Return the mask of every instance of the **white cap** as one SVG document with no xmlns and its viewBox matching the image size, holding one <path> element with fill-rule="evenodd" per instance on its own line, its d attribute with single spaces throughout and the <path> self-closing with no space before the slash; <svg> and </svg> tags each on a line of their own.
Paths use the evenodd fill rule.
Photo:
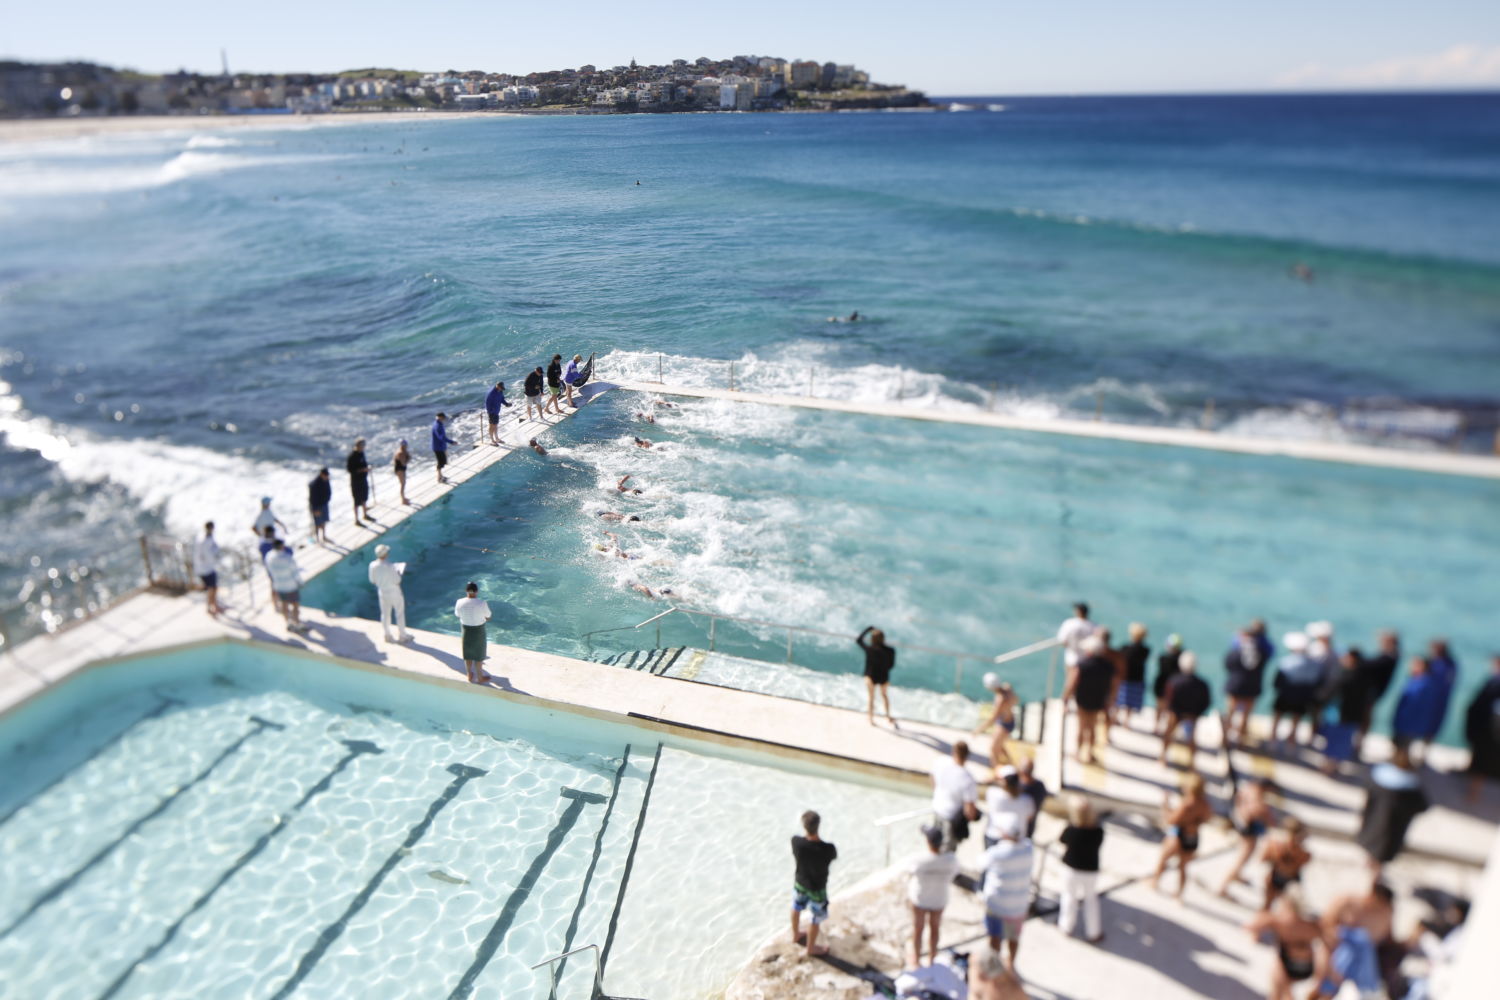
<svg viewBox="0 0 1500 1000">
<path fill-rule="evenodd" d="M 1332 623 L 1327 621 L 1316 621 L 1308 624 L 1305 629 L 1306 634 L 1309 638 L 1317 640 L 1326 640 L 1332 637 L 1334 630 Z"/>
<path fill-rule="evenodd" d="M 1299 653 L 1305 651 L 1308 645 L 1308 637 L 1305 633 L 1296 631 L 1286 633 L 1283 637 L 1282 644 L 1285 649 L 1290 652 Z"/>
<path fill-rule="evenodd" d="M 378 544 L 374 550 L 375 554 L 378 558 L 382 558 L 388 555 L 390 551 L 389 546 L 384 544 Z"/>
<path fill-rule="evenodd" d="M 992 817 L 992 823 L 1002 838 L 1007 839 L 1020 839 L 1024 830 L 1024 825 L 1019 815 L 1013 812 L 1005 812 Z"/>
<path fill-rule="evenodd" d="M 1105 648 L 1103 639 L 1096 634 L 1091 634 L 1083 639 L 1080 643 L 1080 651 L 1086 654 L 1092 654 L 1101 652 Z"/>
<path fill-rule="evenodd" d="M 995 672 L 988 672 L 983 676 L 982 680 L 984 687 L 992 691 L 997 691 L 1002 687 L 1003 682 L 999 674 Z"/>
</svg>

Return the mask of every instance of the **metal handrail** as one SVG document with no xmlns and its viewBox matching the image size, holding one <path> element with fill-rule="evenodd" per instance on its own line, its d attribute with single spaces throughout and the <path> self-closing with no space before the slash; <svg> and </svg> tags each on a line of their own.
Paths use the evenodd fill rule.
<svg viewBox="0 0 1500 1000">
<path fill-rule="evenodd" d="M 872 822 L 873 827 L 884 830 L 884 863 L 887 867 L 890 863 L 891 847 L 891 827 L 895 824 L 930 815 L 933 813 L 930 809 L 915 810 L 878 818 Z"/>
<path fill-rule="evenodd" d="M 700 617 L 710 620 L 708 651 L 715 651 L 717 623 L 722 620 L 741 625 L 781 630 L 786 633 L 786 663 L 793 663 L 793 635 L 799 633 L 855 641 L 857 636 L 808 626 L 794 625 L 720 613 L 673 606 L 651 618 L 634 625 L 592 630 L 580 636 L 592 652 L 594 637 L 617 632 L 632 631 L 660 621 L 674 614 Z M 1004 663 L 1059 645 L 1057 638 L 1047 638 L 995 656 L 987 656 L 909 643 L 889 643 L 892 648 L 952 658 L 955 662 L 954 691 L 962 691 L 966 663 L 973 662 L 988 665 Z M 660 624 L 657 624 L 655 649 L 661 646 Z"/>
<path fill-rule="evenodd" d="M 529 967 L 532 971 L 547 966 L 551 967 L 550 975 L 549 995 L 555 994 L 556 985 L 556 963 L 581 952 L 592 950 L 596 961 L 594 973 L 592 998 L 601 997 L 603 992 L 602 983 L 602 960 L 599 947 L 594 943 L 564 952 Z"/>
</svg>

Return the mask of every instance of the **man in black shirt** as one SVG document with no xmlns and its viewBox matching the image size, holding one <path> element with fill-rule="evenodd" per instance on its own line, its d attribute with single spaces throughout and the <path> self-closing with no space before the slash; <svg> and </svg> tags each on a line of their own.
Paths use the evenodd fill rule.
<svg viewBox="0 0 1500 1000">
<path fill-rule="evenodd" d="M 806 836 L 792 836 L 791 841 L 795 869 L 791 918 L 793 942 L 801 943 L 801 914 L 804 909 L 811 909 L 811 921 L 806 937 L 806 953 L 809 957 L 827 954 L 828 948 L 816 944 L 819 927 L 828 917 L 827 881 L 830 864 L 838 856 L 835 845 L 819 839 L 820 815 L 810 810 L 803 813 L 801 819 Z"/>
<path fill-rule="evenodd" d="M 1363 680 L 1362 687 L 1365 701 L 1363 718 L 1360 722 L 1355 747 L 1355 756 L 1359 756 L 1364 738 L 1369 730 L 1376 705 L 1390 687 L 1400 662 L 1400 643 L 1398 634 L 1392 630 L 1383 630 L 1378 634 L 1379 652 L 1376 656 L 1363 660 L 1360 670 Z"/>
<path fill-rule="evenodd" d="M 367 520 L 373 520 L 368 513 L 369 483 L 369 465 L 365 452 L 365 439 L 359 438 L 354 443 L 353 448 L 346 461 L 346 467 L 350 477 L 351 492 L 354 506 L 354 522 L 356 526 L 361 524 L 361 514 Z"/>
<path fill-rule="evenodd" d="M 543 418 L 544 414 L 541 397 L 543 384 L 543 368 L 539 366 L 525 378 L 523 391 L 527 402 L 526 419 L 530 421 L 533 406 L 535 406 L 538 418 Z"/>
<path fill-rule="evenodd" d="M 563 413 L 560 407 L 560 400 L 562 389 L 562 364 L 560 355 L 554 355 L 547 368 L 547 391 L 550 396 L 546 405 L 551 407 L 552 411 L 562 417 Z"/>
<path fill-rule="evenodd" d="M 1196 675 L 1196 656 L 1190 652 L 1183 652 L 1179 659 L 1179 674 L 1169 684 L 1166 691 L 1168 722 L 1163 739 L 1159 761 L 1165 764 L 1169 750 L 1181 727 L 1188 749 L 1188 770 L 1195 770 L 1196 742 L 1196 722 L 1211 707 L 1211 692 L 1208 684 Z"/>
<path fill-rule="evenodd" d="M 321 468 L 318 474 L 309 484 L 309 505 L 316 541 L 327 542 L 326 525 L 329 519 L 329 508 L 331 501 L 331 485 L 329 469 Z"/>
</svg>

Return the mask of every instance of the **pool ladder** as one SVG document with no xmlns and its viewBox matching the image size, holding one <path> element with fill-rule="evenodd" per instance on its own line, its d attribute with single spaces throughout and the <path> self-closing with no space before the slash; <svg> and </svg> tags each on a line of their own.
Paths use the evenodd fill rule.
<svg viewBox="0 0 1500 1000">
<path fill-rule="evenodd" d="M 550 981 L 549 995 L 555 994 L 557 963 L 571 956 L 587 951 L 593 951 L 595 963 L 591 1000 L 639 1000 L 636 998 L 610 997 L 603 992 L 602 979 L 602 960 L 599 945 L 589 944 L 554 956 L 530 967 L 533 971 L 545 967 L 550 967 L 549 977 Z"/>
</svg>

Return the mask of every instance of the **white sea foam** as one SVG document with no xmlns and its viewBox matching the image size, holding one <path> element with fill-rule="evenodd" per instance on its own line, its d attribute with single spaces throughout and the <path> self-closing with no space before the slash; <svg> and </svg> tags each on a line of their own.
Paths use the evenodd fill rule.
<svg viewBox="0 0 1500 1000">
<path fill-rule="evenodd" d="M 176 445 L 149 439 L 113 439 L 27 413 L 22 402 L 5 383 L 0 383 L 0 433 L 11 448 L 38 452 L 71 481 L 88 484 L 111 482 L 127 491 L 143 509 L 158 512 L 170 532 L 186 539 L 197 534 L 205 520 L 214 520 L 223 526 L 219 536 L 230 544 L 250 539 L 249 527 L 257 511 L 259 496 L 269 495 L 277 500 L 274 508 L 294 532 L 306 527 L 306 485 L 312 469 L 264 462 L 204 447 Z"/>
</svg>

